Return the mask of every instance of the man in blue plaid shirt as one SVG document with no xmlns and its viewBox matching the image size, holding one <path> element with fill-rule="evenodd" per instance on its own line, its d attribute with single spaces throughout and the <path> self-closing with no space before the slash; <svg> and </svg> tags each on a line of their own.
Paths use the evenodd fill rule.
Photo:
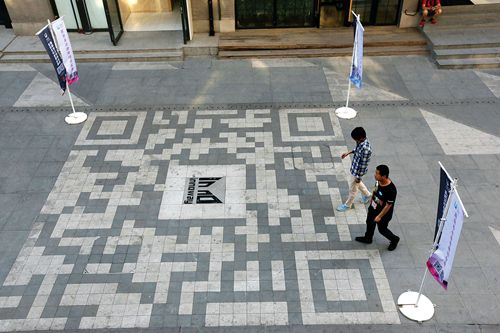
<svg viewBox="0 0 500 333">
<path fill-rule="evenodd" d="M 353 153 L 352 163 L 350 170 L 351 175 L 350 186 L 350 194 L 346 203 L 342 204 L 337 207 L 337 210 L 342 212 L 350 209 L 359 190 L 362 194 L 361 200 L 363 203 L 367 203 L 371 196 L 370 192 L 362 181 L 362 177 L 367 173 L 368 167 L 372 152 L 370 144 L 366 137 L 366 131 L 361 127 L 356 127 L 351 131 L 351 136 L 356 142 L 356 148 L 349 152 L 342 154 L 342 159 Z"/>
</svg>

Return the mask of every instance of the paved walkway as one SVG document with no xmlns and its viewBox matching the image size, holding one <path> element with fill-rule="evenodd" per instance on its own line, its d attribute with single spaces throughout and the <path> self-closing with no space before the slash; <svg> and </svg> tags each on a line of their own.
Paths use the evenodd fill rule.
<svg viewBox="0 0 500 333">
<path fill-rule="evenodd" d="M 231 331 L 329 330 L 380 332 L 498 332 L 500 295 L 500 228 L 498 203 L 500 199 L 500 114 L 499 85 L 500 71 L 439 71 L 424 57 L 366 58 L 366 86 L 351 97 L 360 116 L 350 121 L 338 120 L 331 110 L 344 99 L 347 59 L 224 61 L 197 59 L 179 63 L 145 64 L 97 64 L 80 66 L 81 80 L 73 90 L 83 108 L 89 111 L 89 119 L 81 126 L 65 126 L 66 97 L 59 98 L 50 65 L 0 66 L 0 211 L 0 331 L 146 328 L 166 331 L 231 327 Z M 465 223 L 448 292 L 429 279 L 424 291 L 437 306 L 435 318 L 420 326 L 398 314 L 395 302 L 400 293 L 418 287 L 432 236 L 437 202 L 439 160 L 459 179 L 459 190 L 470 217 Z M 340 153 L 351 147 L 350 129 L 364 125 L 375 151 L 366 180 L 370 184 L 375 165 L 386 162 L 399 191 L 391 229 L 403 239 L 395 252 L 387 252 L 387 242 L 378 235 L 369 247 L 351 240 L 364 231 L 365 206 L 357 202 L 354 210 L 339 214 L 334 209 L 347 195 L 348 162 L 339 158 Z M 183 192 L 190 181 L 209 185 L 212 195 L 199 193 L 196 198 L 215 202 L 211 204 L 190 204 L 190 192 Z"/>
</svg>

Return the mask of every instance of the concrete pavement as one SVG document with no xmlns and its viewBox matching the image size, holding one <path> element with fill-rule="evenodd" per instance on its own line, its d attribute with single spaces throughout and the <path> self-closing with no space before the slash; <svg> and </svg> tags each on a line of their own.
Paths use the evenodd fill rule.
<svg viewBox="0 0 500 333">
<path fill-rule="evenodd" d="M 72 89 L 90 118 L 83 126 L 66 126 L 63 119 L 68 110 L 66 97 L 46 98 L 49 83 L 56 85 L 50 65 L 0 66 L 0 182 L 0 239 L 0 331 L 27 330 L 123 329 L 152 331 L 229 329 L 233 331 L 285 331 L 407 332 L 495 332 L 500 330 L 498 318 L 500 300 L 499 185 L 500 71 L 440 71 L 425 57 L 366 58 L 364 89 L 354 92 L 351 99 L 359 114 L 354 120 L 338 120 L 331 111 L 343 102 L 349 59 L 325 59 L 230 61 L 200 59 L 158 64 L 80 64 L 81 80 Z M 421 325 L 409 322 L 397 312 L 395 302 L 400 293 L 418 287 L 431 240 L 436 209 L 439 175 L 437 161 L 441 161 L 452 175 L 459 177 L 459 190 L 470 217 L 465 223 L 448 292 L 429 279 L 424 293 L 437 305 L 435 318 Z M 364 230 L 365 207 L 358 202 L 353 210 L 343 214 L 333 210 L 347 195 L 347 161 L 341 162 L 339 153 L 354 145 L 348 134 L 354 126 L 364 126 L 375 150 L 367 181 L 378 163 L 388 164 L 399 193 L 391 229 L 403 239 L 395 252 L 387 252 L 387 242 L 379 236 L 369 247 L 351 241 Z M 225 179 L 218 192 L 222 202 L 211 206 L 182 204 L 185 181 L 189 177 Z"/>
</svg>

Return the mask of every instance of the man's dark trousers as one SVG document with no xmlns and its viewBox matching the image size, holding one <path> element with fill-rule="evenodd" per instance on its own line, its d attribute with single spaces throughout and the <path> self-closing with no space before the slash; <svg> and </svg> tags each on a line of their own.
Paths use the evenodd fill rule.
<svg viewBox="0 0 500 333">
<path fill-rule="evenodd" d="M 388 225 L 391 219 L 383 219 L 383 217 L 379 223 L 375 222 L 374 220 L 377 214 L 373 212 L 369 208 L 366 221 L 367 227 L 365 235 L 365 239 L 372 241 L 375 229 L 377 226 L 380 233 L 381 234 L 392 242 L 397 242 L 398 237 L 391 232 L 388 228 Z"/>
</svg>

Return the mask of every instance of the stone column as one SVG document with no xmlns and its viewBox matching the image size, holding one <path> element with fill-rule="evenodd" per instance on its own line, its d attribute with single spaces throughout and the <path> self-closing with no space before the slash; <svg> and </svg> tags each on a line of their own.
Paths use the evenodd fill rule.
<svg viewBox="0 0 500 333">
<path fill-rule="evenodd" d="M 49 0 L 5 0 L 6 5 L 11 19 L 14 32 L 17 35 L 33 35 L 40 30 L 43 26 L 47 24 L 47 19 L 54 20 L 54 14 Z"/>
<path fill-rule="evenodd" d="M 191 1 L 191 6 L 193 22 L 193 26 L 191 28 L 194 33 L 208 33 L 209 31 L 208 9 L 208 5 L 206 1 Z M 218 21 L 214 22 L 216 31 L 218 31 Z"/>
<path fill-rule="evenodd" d="M 420 14 L 418 12 L 421 9 L 417 6 L 419 5 L 419 0 L 403 0 L 403 3 L 401 7 L 401 16 L 399 24 L 399 28 L 416 27 L 420 18 Z M 406 9 L 409 13 L 417 11 L 417 14 L 418 15 L 413 16 L 405 15 L 405 11 Z"/>
<path fill-rule="evenodd" d="M 214 18 L 214 27 L 216 32 L 229 32 L 235 30 L 235 17 L 234 4 L 235 0 L 213 0 Z M 209 33 L 208 1 L 191 1 L 193 22 L 193 31 L 196 33 Z M 220 4 L 220 18 L 219 15 L 219 2 Z"/>
<path fill-rule="evenodd" d="M 220 28 L 220 32 L 228 32 L 235 31 L 235 0 L 219 0 L 220 2 L 221 13 Z"/>
</svg>

